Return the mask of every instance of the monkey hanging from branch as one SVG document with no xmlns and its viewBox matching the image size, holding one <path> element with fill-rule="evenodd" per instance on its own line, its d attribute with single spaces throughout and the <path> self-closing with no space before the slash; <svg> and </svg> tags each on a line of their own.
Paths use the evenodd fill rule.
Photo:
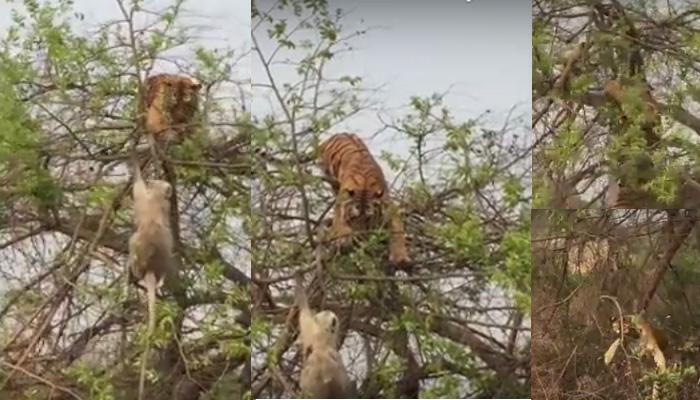
<svg viewBox="0 0 700 400">
<path fill-rule="evenodd" d="M 172 194 L 172 187 L 167 181 L 159 180 L 143 181 L 138 163 L 134 162 L 134 180 L 133 191 L 135 231 L 129 241 L 129 271 L 136 280 L 141 281 L 146 290 L 148 310 L 148 322 L 146 336 L 146 348 L 142 356 L 139 384 L 139 400 L 143 398 L 146 364 L 149 354 L 151 337 L 155 329 L 156 315 L 156 291 L 163 283 L 167 275 L 174 272 L 174 260 L 173 251 L 174 243 L 172 231 L 170 225 L 170 198 Z"/>
<path fill-rule="evenodd" d="M 654 202 L 645 186 L 654 179 L 658 171 L 650 153 L 660 145 L 661 110 L 653 95 L 653 89 L 646 79 L 644 67 L 643 44 L 645 39 L 633 20 L 627 13 L 623 5 L 618 0 L 611 0 L 610 4 L 605 4 L 599 1 L 594 3 L 593 7 L 596 25 L 603 32 L 616 32 L 621 41 L 621 46 L 614 46 L 618 61 L 612 65 L 614 78 L 607 81 L 602 92 L 608 100 L 614 104 L 619 111 L 619 124 L 613 129 L 628 132 L 633 127 L 642 132 L 643 150 L 629 154 L 621 154 L 614 164 L 611 178 L 606 196 L 613 208 L 627 207 L 634 208 L 645 207 L 650 201 Z M 628 141 L 635 141 L 638 135 L 624 135 L 623 145 L 627 148 L 633 148 L 639 145 Z M 627 75 L 617 69 L 617 65 L 627 65 Z"/>
<path fill-rule="evenodd" d="M 632 79 L 609 80 L 605 85 L 603 93 L 610 102 L 614 103 L 620 114 L 618 127 L 624 132 L 632 127 L 637 127 L 642 136 L 643 144 L 643 150 L 630 154 L 621 154 L 615 168 L 615 181 L 609 189 L 617 187 L 620 193 L 627 193 L 623 196 L 616 195 L 614 208 L 631 206 L 636 209 L 634 197 L 646 198 L 639 193 L 649 181 L 653 180 L 657 173 L 657 167 L 652 159 L 650 153 L 659 147 L 661 141 L 659 131 L 661 124 L 661 115 L 659 106 L 652 94 L 651 87 L 642 80 L 636 80 Z M 623 133 L 622 137 L 625 142 L 634 141 L 637 136 L 627 136 Z M 631 142 L 628 146 L 634 146 Z"/>
<path fill-rule="evenodd" d="M 354 396 L 355 386 L 349 378 L 337 348 L 339 337 L 339 322 L 337 316 L 331 311 L 326 310 L 315 313 L 310 309 L 304 287 L 302 275 L 298 272 L 295 276 L 296 282 L 296 291 L 295 300 L 299 310 L 298 322 L 299 326 L 299 341 L 301 345 L 302 360 L 302 368 L 300 378 L 300 386 L 303 396 L 310 398 L 350 398 Z"/>
</svg>

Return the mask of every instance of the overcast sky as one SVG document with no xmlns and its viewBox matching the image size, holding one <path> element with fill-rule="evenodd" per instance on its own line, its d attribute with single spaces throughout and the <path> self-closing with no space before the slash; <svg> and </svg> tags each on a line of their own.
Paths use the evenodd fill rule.
<svg viewBox="0 0 700 400">
<path fill-rule="evenodd" d="M 530 113 L 531 79 L 531 2 L 522 0 L 444 0 L 431 2 L 414 0 L 393 1 L 387 0 L 329 0 L 331 9 L 341 7 L 350 13 L 343 22 L 346 31 L 369 28 L 369 33 L 353 42 L 356 51 L 331 63 L 330 71 L 362 76 L 367 87 L 383 86 L 382 91 L 373 99 L 382 103 L 393 117 L 404 113 L 397 108 L 406 104 L 410 96 L 430 94 L 450 90 L 449 105 L 458 117 L 465 119 L 476 116 L 488 109 L 492 110 L 493 120 L 497 121 L 514 105 L 519 104 L 521 113 Z M 194 18 L 187 20 L 203 29 L 197 40 L 208 47 L 230 46 L 242 50 L 250 44 L 250 2 L 246 0 L 187 0 L 184 6 Z M 101 22 L 121 17 L 116 0 L 76 0 L 75 7 L 86 15 L 85 29 L 89 29 Z M 365 135 L 373 132 L 381 125 L 374 113 L 365 113 L 341 125 L 337 129 L 355 131 Z M 0 32 L 7 27 L 9 6 L 6 0 L 0 0 Z M 161 9 L 172 2 L 166 0 L 151 0 L 144 3 L 148 9 Z M 249 64 L 243 62 L 235 73 L 240 77 L 249 76 Z M 274 0 L 259 0 L 261 9 Z M 390 144 L 378 137 L 379 145 Z"/>
<path fill-rule="evenodd" d="M 215 48 L 230 47 L 243 50 L 250 47 L 250 0 L 185 0 L 184 7 L 186 19 L 181 20 L 181 24 L 197 27 L 197 36 L 192 43 L 209 48 Z M 82 12 L 85 16 L 84 24 L 79 27 L 88 32 L 104 22 L 122 18 L 117 1 L 113 0 L 75 0 L 74 10 Z M 10 11 L 16 4 L 11 4 L 6 0 L 0 0 L 0 36 L 3 36 L 10 22 Z M 175 2 L 168 0 L 147 0 L 143 2 L 145 10 L 159 11 Z M 234 71 L 236 78 L 245 78 L 250 76 L 250 62 L 241 63 L 238 70 Z M 136 22 L 142 26 L 146 21 L 141 19 Z M 128 5 L 132 1 L 126 0 Z"/>
<path fill-rule="evenodd" d="M 530 1 L 514 0 L 467 0 L 409 1 L 330 0 L 331 6 L 351 11 L 346 22 L 347 28 L 377 27 L 357 42 L 358 49 L 347 61 L 371 84 L 386 84 L 385 99 L 393 106 L 404 104 L 411 95 L 427 95 L 453 88 L 452 102 L 466 113 L 473 115 L 485 109 L 505 110 L 517 103 L 529 104 L 531 93 L 531 7 Z"/>
<path fill-rule="evenodd" d="M 530 126 L 531 70 L 531 2 L 523 0 L 442 0 L 433 2 L 413 0 L 406 1 L 374 0 L 329 0 L 330 9 L 341 8 L 348 13 L 342 22 L 345 33 L 369 27 L 367 34 L 352 42 L 355 51 L 335 57 L 326 70 L 335 76 L 348 75 L 362 76 L 366 87 L 382 86 L 382 91 L 371 99 L 382 103 L 390 116 L 401 117 L 407 110 L 398 108 L 407 104 L 412 95 L 427 96 L 449 90 L 448 105 L 455 115 L 463 120 L 478 116 L 488 109 L 492 111 L 490 120 L 494 125 L 502 122 L 508 110 L 517 104 L 519 114 L 525 116 L 523 125 Z M 339 125 L 334 131 L 353 131 L 367 139 L 382 126 L 374 111 L 361 114 Z M 388 149 L 400 154 L 406 151 L 406 147 L 395 141 L 395 135 L 383 134 L 372 139 L 371 148 Z M 298 80 L 293 69 L 278 67 L 275 71 L 278 82 L 294 83 Z M 257 96 L 261 91 L 254 89 L 253 113 L 262 114 L 269 112 L 269 103 Z M 265 53 L 269 54 L 273 46 L 264 31 L 256 35 Z M 265 79 L 261 66 L 253 56 L 253 82 Z M 257 0 L 259 8 L 266 11 L 275 0 Z M 290 14 L 287 22 L 291 27 L 297 18 Z"/>
<path fill-rule="evenodd" d="M 210 17 L 207 24 L 212 30 L 212 36 L 216 33 L 219 37 L 213 37 L 218 41 L 223 40 L 235 45 L 249 42 L 250 22 L 250 1 L 246 0 L 186 0 L 184 6 L 191 14 Z M 116 0 L 75 0 L 75 9 L 85 14 L 86 25 L 95 24 L 110 19 L 119 18 L 121 14 Z M 10 20 L 9 12 L 13 5 L 6 0 L 0 0 L 0 31 L 4 31 L 7 27 Z M 145 0 L 144 7 L 148 9 L 161 9 L 175 2 L 168 0 Z M 125 1 L 128 5 L 131 1 Z"/>
</svg>

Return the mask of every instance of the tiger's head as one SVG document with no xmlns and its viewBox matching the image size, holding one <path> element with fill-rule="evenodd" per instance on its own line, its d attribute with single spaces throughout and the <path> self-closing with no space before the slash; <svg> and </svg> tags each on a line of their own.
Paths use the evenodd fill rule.
<svg viewBox="0 0 700 400">
<path fill-rule="evenodd" d="M 385 192 L 384 185 L 379 182 L 369 179 L 359 179 L 356 177 L 345 182 L 341 182 L 341 195 L 344 196 L 343 206 L 346 207 L 346 214 L 351 224 L 360 226 L 366 228 L 373 225 L 382 217 L 385 198 Z"/>
<path fill-rule="evenodd" d="M 190 77 L 182 77 L 178 82 L 177 92 L 178 91 L 177 97 L 185 104 L 196 107 L 198 101 L 199 91 L 201 88 L 201 83 L 197 79 Z"/>
<path fill-rule="evenodd" d="M 164 107 L 170 114 L 172 122 L 179 123 L 189 122 L 189 120 L 198 107 L 199 90 L 201 89 L 201 84 L 197 79 L 186 76 L 172 76 L 171 79 L 164 80 L 165 88 L 165 101 L 167 105 Z"/>
<path fill-rule="evenodd" d="M 161 136 L 167 134 L 171 128 L 181 135 L 187 130 L 198 108 L 199 100 L 199 92 L 202 86 L 201 82 L 194 78 L 185 75 L 169 74 L 165 73 L 149 77 L 146 81 L 145 105 L 147 109 L 147 128 L 150 133 Z"/>
</svg>

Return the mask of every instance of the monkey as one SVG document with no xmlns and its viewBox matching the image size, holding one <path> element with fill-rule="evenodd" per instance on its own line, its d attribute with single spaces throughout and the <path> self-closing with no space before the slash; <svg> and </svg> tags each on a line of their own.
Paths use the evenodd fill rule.
<svg viewBox="0 0 700 400">
<path fill-rule="evenodd" d="M 637 349 L 642 357 L 649 356 L 653 359 L 658 371 L 662 373 L 666 371 L 667 367 L 667 356 L 669 351 L 672 350 L 667 336 L 662 330 L 658 329 L 651 324 L 641 315 L 623 315 L 621 320 L 616 315 L 610 318 L 613 330 L 616 334 L 622 336 L 610 347 L 614 350 L 615 343 L 621 343 L 622 337 L 627 336 L 637 341 Z M 658 381 L 654 380 L 652 384 L 652 399 L 657 399 L 660 388 Z"/>
<path fill-rule="evenodd" d="M 652 96 L 651 88 L 643 81 L 637 83 L 616 79 L 606 82 L 603 92 L 607 99 L 613 102 L 621 112 L 620 120 L 623 127 L 628 127 L 633 120 L 639 120 L 638 125 L 641 130 L 646 150 L 652 150 L 658 146 L 661 140 L 657 130 L 661 124 L 661 116 L 658 104 Z M 626 193 L 643 188 L 645 184 L 653 180 L 657 173 L 657 168 L 648 151 L 641 151 L 636 154 L 621 156 L 615 163 L 615 173 L 621 193 Z M 639 118 L 636 111 L 628 108 L 635 105 L 634 101 L 639 101 Z"/>
<path fill-rule="evenodd" d="M 554 83 L 554 89 L 560 96 L 569 97 L 570 83 L 574 76 L 579 71 L 587 52 L 590 48 L 592 42 L 586 42 L 584 41 L 575 46 L 575 48 L 570 52 L 568 54 L 561 73 Z"/>
<path fill-rule="evenodd" d="M 183 75 L 169 74 L 159 74 L 147 78 L 145 85 L 146 89 L 144 99 L 146 132 L 159 141 L 166 143 L 172 141 L 181 142 L 190 130 L 189 126 L 198 108 L 198 102 L 199 91 L 202 87 L 201 82 L 194 78 Z"/>
<path fill-rule="evenodd" d="M 627 97 L 632 96 L 641 100 L 643 117 L 640 125 L 645 134 L 645 138 L 648 146 L 652 147 L 659 142 L 659 138 L 654 129 L 661 124 L 661 119 L 660 112 L 658 104 L 652 96 L 650 87 L 646 84 L 639 88 L 634 87 L 638 85 L 624 85 L 620 80 L 611 80 L 605 83 L 603 92 L 605 96 L 614 101 L 622 110 L 624 119 L 630 118 L 632 115 L 624 115 L 629 112 L 623 108 Z"/>
<path fill-rule="evenodd" d="M 302 354 L 302 368 L 300 376 L 300 386 L 303 396 L 311 396 L 307 398 L 350 398 L 354 396 L 355 388 L 348 376 L 337 348 L 339 339 L 339 325 L 337 316 L 332 311 L 326 310 L 314 314 L 309 307 L 307 297 L 304 290 L 302 276 L 298 273 L 296 277 L 296 293 L 295 300 L 299 310 L 298 322 L 299 326 L 299 338 Z"/>
<path fill-rule="evenodd" d="M 145 368 L 150 348 L 150 338 L 154 332 L 156 316 L 156 290 L 162 285 L 166 275 L 172 272 L 173 266 L 173 237 L 170 225 L 170 203 L 169 199 L 172 194 L 172 187 L 168 182 L 161 180 L 152 180 L 147 183 L 142 179 L 139 163 L 134 163 L 134 179 L 133 190 L 135 231 L 129 239 L 129 271 L 137 281 L 141 281 L 146 290 L 147 300 L 148 318 L 146 348 L 142 357 L 139 384 L 139 400 L 142 399 L 145 381 Z"/>
<path fill-rule="evenodd" d="M 622 321 L 616 316 L 612 316 L 610 319 L 613 331 L 619 336 L 622 331 L 622 335 L 626 336 L 638 341 L 638 347 L 642 355 L 648 355 L 652 357 L 656 363 L 658 368 L 663 371 L 666 367 L 666 358 L 664 354 L 670 349 L 668 337 L 663 331 L 655 327 L 640 315 L 634 315 L 632 316 L 623 316 Z"/>
</svg>

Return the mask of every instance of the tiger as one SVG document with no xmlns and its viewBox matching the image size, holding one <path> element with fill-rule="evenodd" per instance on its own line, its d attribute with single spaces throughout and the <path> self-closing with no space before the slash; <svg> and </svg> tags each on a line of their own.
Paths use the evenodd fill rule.
<svg viewBox="0 0 700 400">
<path fill-rule="evenodd" d="M 357 135 L 350 133 L 338 133 L 328 139 L 319 146 L 319 165 L 330 182 L 336 198 L 331 229 L 333 239 L 337 240 L 341 247 L 348 247 L 352 240 L 352 233 L 386 226 L 388 222 L 390 232 L 389 261 L 392 265 L 405 266 L 411 262 L 407 250 L 405 230 L 399 211 L 392 205 L 383 171 L 363 141 Z"/>
<path fill-rule="evenodd" d="M 172 140 L 180 142 L 188 132 L 194 115 L 198 108 L 198 95 L 202 85 L 197 79 L 183 75 L 164 73 L 148 77 L 145 83 L 145 89 L 144 103 L 146 120 L 145 124 L 147 132 L 160 141 L 168 142 Z"/>
</svg>

